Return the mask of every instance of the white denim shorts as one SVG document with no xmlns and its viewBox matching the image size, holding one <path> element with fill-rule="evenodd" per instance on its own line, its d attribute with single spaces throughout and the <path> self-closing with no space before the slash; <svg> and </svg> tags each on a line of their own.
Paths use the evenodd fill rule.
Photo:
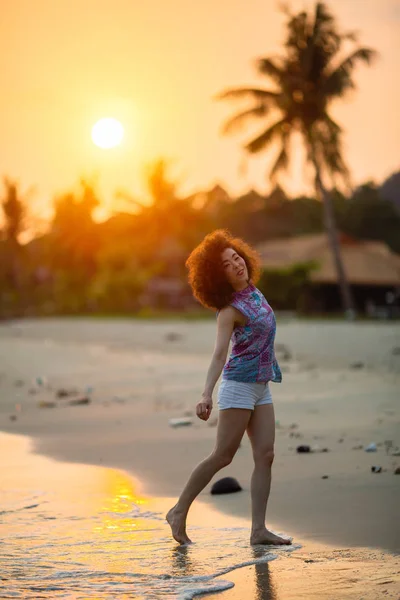
<svg viewBox="0 0 400 600">
<path fill-rule="evenodd" d="M 238 408 L 254 410 L 255 407 L 265 404 L 272 404 L 272 397 L 268 382 L 264 383 L 240 382 L 232 380 L 222 380 L 219 387 L 218 394 L 218 406 L 219 410 L 223 410 L 231 408 Z"/>
</svg>

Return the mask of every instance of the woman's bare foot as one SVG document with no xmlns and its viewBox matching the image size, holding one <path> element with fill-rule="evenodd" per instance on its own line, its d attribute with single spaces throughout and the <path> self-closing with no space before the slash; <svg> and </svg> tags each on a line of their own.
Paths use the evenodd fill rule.
<svg viewBox="0 0 400 600">
<path fill-rule="evenodd" d="M 292 542 L 292 540 L 287 538 L 283 538 L 273 533 L 265 528 L 264 530 L 252 532 L 250 540 L 251 545 L 263 544 L 266 545 L 290 545 Z"/>
<path fill-rule="evenodd" d="M 166 515 L 166 519 L 169 524 L 171 528 L 172 534 L 175 540 L 180 544 L 188 544 L 192 543 L 192 542 L 186 533 L 186 524 L 183 515 L 176 510 L 176 506 L 172 507 Z"/>
</svg>

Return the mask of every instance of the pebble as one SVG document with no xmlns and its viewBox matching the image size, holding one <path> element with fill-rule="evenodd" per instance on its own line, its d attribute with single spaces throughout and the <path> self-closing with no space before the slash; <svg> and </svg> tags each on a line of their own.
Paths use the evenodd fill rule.
<svg viewBox="0 0 400 600">
<path fill-rule="evenodd" d="M 236 479 L 232 477 L 226 477 L 219 480 L 214 483 L 211 489 L 211 494 L 213 495 L 220 494 L 224 494 L 237 492 L 242 490 L 242 488 Z"/>
</svg>

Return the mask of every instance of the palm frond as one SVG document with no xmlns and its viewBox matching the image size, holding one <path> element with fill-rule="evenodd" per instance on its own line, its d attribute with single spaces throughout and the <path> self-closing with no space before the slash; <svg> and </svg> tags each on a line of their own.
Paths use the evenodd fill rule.
<svg viewBox="0 0 400 600">
<path fill-rule="evenodd" d="M 285 73 L 282 67 L 278 64 L 276 60 L 269 58 L 259 58 L 256 63 L 257 68 L 260 73 L 269 77 L 276 83 L 281 84 L 284 78 Z"/>
<path fill-rule="evenodd" d="M 336 96 L 342 96 L 346 91 L 355 87 L 355 83 L 351 76 L 357 62 L 364 62 L 369 65 L 376 58 L 377 54 L 373 49 L 367 48 L 358 48 L 330 72 L 325 77 L 322 90 L 324 94 L 329 97 Z"/>
<path fill-rule="evenodd" d="M 249 119 L 260 118 L 265 116 L 268 111 L 268 107 L 264 104 L 260 104 L 250 109 L 240 113 L 228 120 L 224 125 L 222 131 L 224 135 L 232 134 L 236 132 L 242 128 L 246 123 Z"/>
<path fill-rule="evenodd" d="M 276 101 L 276 99 L 280 97 L 280 93 L 262 89 L 256 88 L 233 88 L 224 91 L 216 96 L 216 100 L 235 99 L 239 99 L 249 97 L 265 103 L 269 101 Z"/>
<path fill-rule="evenodd" d="M 330 126 L 334 130 L 338 133 L 341 134 L 343 130 L 341 126 L 337 123 L 329 116 L 327 112 L 326 111 L 323 115 L 323 120 L 327 122 Z"/>
<path fill-rule="evenodd" d="M 287 119 L 281 119 L 272 125 L 259 136 L 246 145 L 245 148 L 249 153 L 253 154 L 258 152 L 266 148 L 276 136 L 282 133 L 282 126 L 287 123 Z"/>
</svg>

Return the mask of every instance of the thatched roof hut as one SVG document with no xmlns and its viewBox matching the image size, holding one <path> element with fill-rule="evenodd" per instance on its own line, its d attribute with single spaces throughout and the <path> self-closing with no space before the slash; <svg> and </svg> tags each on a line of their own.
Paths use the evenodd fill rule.
<svg viewBox="0 0 400 600">
<path fill-rule="evenodd" d="M 340 233 L 340 243 L 344 267 L 349 281 L 352 285 L 396 287 L 400 285 L 400 256 L 394 253 L 382 242 L 356 239 Z M 312 281 L 322 284 L 337 284 L 337 275 L 327 234 L 323 233 L 273 240 L 263 243 L 256 248 L 261 256 L 263 266 L 270 269 L 287 267 L 296 263 L 303 263 L 314 261 L 318 264 L 318 269 L 312 271 L 310 277 Z"/>
</svg>

